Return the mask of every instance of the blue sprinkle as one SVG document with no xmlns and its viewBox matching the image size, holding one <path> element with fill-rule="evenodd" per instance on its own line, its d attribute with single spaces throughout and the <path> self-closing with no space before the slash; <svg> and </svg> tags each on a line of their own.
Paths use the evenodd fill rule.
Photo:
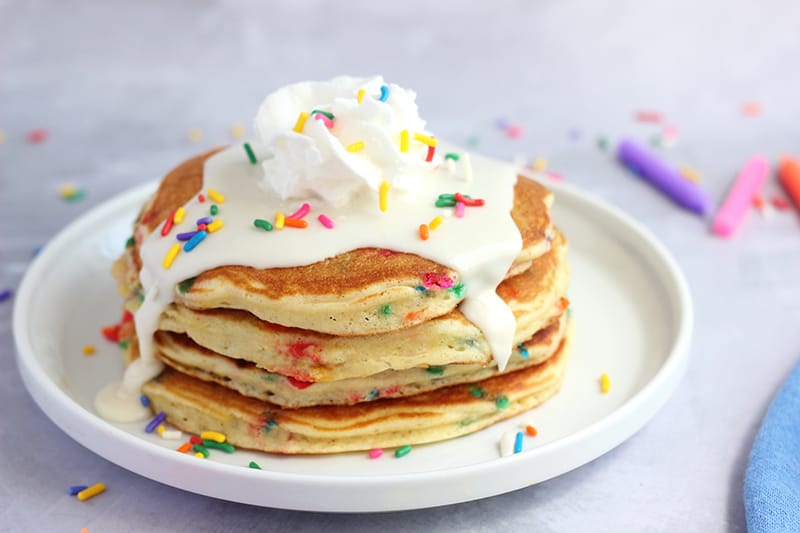
<svg viewBox="0 0 800 533">
<path fill-rule="evenodd" d="M 190 232 L 185 232 L 177 234 L 176 238 L 177 238 L 178 241 L 188 241 L 198 233 L 197 231 L 188 231 Z"/>
<path fill-rule="evenodd" d="M 377 398 L 379 394 L 379 391 L 376 389 L 372 389 L 369 394 L 369 400 L 373 400 Z"/>
<path fill-rule="evenodd" d="M 514 454 L 522 452 L 523 448 L 523 433 L 521 432 L 517 432 L 515 439 L 514 450 Z"/>
<path fill-rule="evenodd" d="M 32 254 L 34 257 L 38 255 L 41 251 L 43 249 L 43 245 L 39 245 L 34 248 Z"/>
<path fill-rule="evenodd" d="M 204 224 L 209 224 L 213 222 L 213 218 L 209 216 L 199 218 L 196 222 L 197 225 Z"/>
<path fill-rule="evenodd" d="M 8 300 L 12 295 L 12 290 L 10 289 L 5 289 L 1 291 L 0 292 L 0 302 L 2 302 Z"/>
<path fill-rule="evenodd" d="M 150 404 L 149 399 L 146 395 L 142 394 L 140 397 L 140 401 L 141 405 L 145 407 L 149 407 Z"/>
<path fill-rule="evenodd" d="M 158 426 L 160 424 L 165 420 L 166 416 L 165 412 L 162 411 L 157 414 L 148 424 L 145 429 L 145 433 L 152 433 Z"/>
<path fill-rule="evenodd" d="M 382 85 L 380 89 L 381 93 L 381 96 L 379 97 L 379 101 L 384 102 L 386 102 L 388 98 L 389 94 L 389 90 L 388 86 L 384 85 Z"/>
<path fill-rule="evenodd" d="M 528 359 L 529 355 L 528 351 L 522 343 L 519 343 L 517 347 L 519 351 L 521 356 L 525 359 Z"/>
<path fill-rule="evenodd" d="M 419 285 L 415 287 L 415 290 L 419 292 L 426 292 L 427 290 L 423 285 Z"/>
<path fill-rule="evenodd" d="M 199 231 L 186 243 L 184 247 L 184 251 L 189 252 L 193 250 L 197 245 L 205 239 L 207 235 L 207 231 Z"/>
<path fill-rule="evenodd" d="M 505 130 L 510 125 L 508 119 L 504 117 L 498 117 L 495 122 L 496 127 L 501 130 Z"/>
<path fill-rule="evenodd" d="M 88 486 L 86 485 L 79 485 L 75 486 L 70 486 L 68 489 L 68 494 L 72 496 L 75 496 L 80 492 L 88 488 Z"/>
</svg>

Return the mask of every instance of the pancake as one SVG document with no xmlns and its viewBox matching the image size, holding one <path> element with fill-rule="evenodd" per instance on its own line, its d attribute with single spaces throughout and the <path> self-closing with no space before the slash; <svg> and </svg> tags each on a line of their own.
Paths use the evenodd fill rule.
<svg viewBox="0 0 800 533">
<path fill-rule="evenodd" d="M 362 248 L 341 254 L 313 264 L 288 268 L 259 269 L 231 265 L 212 269 L 176 287 L 175 301 L 193 309 L 227 308 L 245 310 L 268 322 L 342 336 L 384 333 L 416 325 L 451 312 L 470 289 L 462 284 L 458 272 L 417 255 L 373 248 Z M 142 212 L 135 226 L 133 243 L 126 252 L 129 271 L 138 272 L 142 267 L 138 247 L 144 237 L 155 229 L 173 210 L 197 194 L 202 187 L 203 163 L 216 152 L 212 151 L 188 160 L 168 173 Z M 511 214 L 522 235 L 522 251 L 509 269 L 507 277 L 520 274 L 530 267 L 532 260 L 548 251 L 553 234 L 549 211 L 552 195 L 546 188 L 524 177 L 519 177 L 515 189 L 514 204 Z M 130 296 L 133 306 L 142 293 L 137 277 L 131 273 L 117 278 L 128 285 L 120 290 Z M 377 320 L 375 313 L 389 305 L 394 312 Z"/>
<path fill-rule="evenodd" d="M 159 326 L 162 330 L 186 334 L 199 345 L 219 354 L 254 363 L 260 368 L 310 382 L 329 381 L 367 376 L 388 370 L 400 370 L 431 365 L 445 365 L 457 363 L 486 364 L 492 359 L 491 350 L 484 334 L 457 309 L 445 315 L 412 327 L 377 335 L 351 336 L 345 337 L 277 325 L 262 321 L 247 312 L 227 309 L 199 311 L 174 303 L 162 315 Z M 521 275 L 505 280 L 496 291 L 509 306 L 517 321 L 514 343 L 527 340 L 565 309 L 564 296 L 567 288 L 569 275 L 564 237 L 558 234 L 549 252 L 534 261 L 533 267 Z M 387 314 L 377 310 L 373 319 L 382 320 Z"/>
<path fill-rule="evenodd" d="M 187 432 L 197 434 L 210 429 L 226 434 L 228 442 L 238 447 L 284 454 L 309 454 L 336 453 L 441 441 L 474 432 L 539 405 L 558 391 L 566 369 L 572 331 L 568 331 L 556 353 L 541 364 L 489 378 L 470 385 L 456 385 L 405 398 L 380 400 L 349 406 L 321 406 L 296 409 L 283 409 L 273 404 L 244 396 L 224 387 L 188 376 L 169 368 L 157 378 L 145 384 L 143 389 L 155 411 L 165 413 L 169 423 Z"/>
<path fill-rule="evenodd" d="M 165 363 L 176 370 L 202 380 L 214 382 L 248 396 L 289 408 L 317 405 L 346 405 L 386 398 L 404 397 L 455 384 L 478 381 L 498 374 L 497 365 L 457 364 L 400 370 L 389 370 L 365 377 L 326 382 L 304 383 L 278 373 L 269 372 L 245 361 L 224 356 L 203 348 L 184 335 L 161 331 L 156 334 L 157 356 Z M 553 354 L 561 341 L 567 324 L 566 313 L 562 314 L 524 343 L 518 344 L 510 359 L 505 371 L 509 372 L 541 363 Z"/>
</svg>

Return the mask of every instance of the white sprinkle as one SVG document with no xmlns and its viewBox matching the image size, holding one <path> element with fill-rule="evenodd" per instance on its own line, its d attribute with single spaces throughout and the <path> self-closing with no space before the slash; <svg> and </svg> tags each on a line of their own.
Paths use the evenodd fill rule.
<svg viewBox="0 0 800 533">
<path fill-rule="evenodd" d="M 461 158 L 464 169 L 464 181 L 468 182 L 468 183 L 472 182 L 473 178 L 473 174 L 470 156 L 468 153 L 464 153 Z"/>
<path fill-rule="evenodd" d="M 456 170 L 455 167 L 455 163 L 453 159 L 447 157 L 446 161 L 447 167 L 450 174 L 450 175 L 454 175 Z"/>
<path fill-rule="evenodd" d="M 514 454 L 514 447 L 517 433 L 518 432 L 514 431 L 504 433 L 500 440 L 499 445 L 500 456 L 504 457 L 509 456 Z"/>
<path fill-rule="evenodd" d="M 180 430 L 174 429 L 166 429 L 161 433 L 161 437 L 166 440 L 179 440 L 183 439 L 183 434 Z"/>
</svg>

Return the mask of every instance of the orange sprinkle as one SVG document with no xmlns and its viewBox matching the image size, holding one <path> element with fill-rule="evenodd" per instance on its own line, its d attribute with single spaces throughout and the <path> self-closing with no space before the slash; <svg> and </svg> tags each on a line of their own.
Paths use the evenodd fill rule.
<svg viewBox="0 0 800 533">
<path fill-rule="evenodd" d="M 90 533 L 89 529 L 84 527 L 82 529 L 81 527 L 80 533 Z"/>
<path fill-rule="evenodd" d="M 531 425 L 526 425 L 526 432 L 528 436 L 534 437 L 538 435 L 538 432 L 536 428 Z"/>
<path fill-rule="evenodd" d="M 566 310 L 569 306 L 569 300 L 566 298 L 562 297 L 559 301 L 559 306 L 561 311 L 562 311 Z"/>
<path fill-rule="evenodd" d="M 754 197 L 753 202 L 753 206 L 760 210 L 764 208 L 765 204 L 765 200 L 764 199 L 761 195 L 758 195 Z"/>
<path fill-rule="evenodd" d="M 405 317 L 406 322 L 407 321 L 412 321 L 417 319 L 420 314 L 420 312 L 409 312 Z"/>
<path fill-rule="evenodd" d="M 429 236 L 429 229 L 427 225 L 422 223 L 419 227 L 419 235 L 422 240 L 428 240 Z"/>
<path fill-rule="evenodd" d="M 181 453 L 187 453 L 192 447 L 193 446 L 191 442 L 187 442 L 182 445 L 175 450 Z"/>
<path fill-rule="evenodd" d="M 92 355 L 95 353 L 96 349 L 94 345 L 87 345 L 82 348 L 82 353 L 87 356 Z"/>
<path fill-rule="evenodd" d="M 285 217 L 284 221 L 284 225 L 288 227 L 301 228 L 307 228 L 308 224 L 307 220 L 301 219 L 297 219 Z"/>
</svg>

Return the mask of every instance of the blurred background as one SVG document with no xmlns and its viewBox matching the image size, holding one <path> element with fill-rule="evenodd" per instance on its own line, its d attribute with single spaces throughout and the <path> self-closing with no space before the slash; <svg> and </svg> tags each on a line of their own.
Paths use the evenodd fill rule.
<svg viewBox="0 0 800 533">
<path fill-rule="evenodd" d="M 640 140 L 672 165 L 693 170 L 718 205 L 746 158 L 760 152 L 775 164 L 782 153 L 800 156 L 800 4 L 789 1 L 498 1 L 489 3 L 439 2 L 264 2 L 224 1 L 105 2 L 0 0 L 0 228 L 0 288 L 13 291 L 0 308 L 0 394 L 16 420 L 27 419 L 26 433 L 12 437 L 22 446 L 33 439 L 60 440 L 59 468 L 122 480 L 126 490 L 112 491 L 89 507 L 63 501 L 61 486 L 48 486 L 45 457 L 35 457 L 35 445 L 21 456 L 0 455 L 0 467 L 15 483 L 0 488 L 0 530 L 74 530 L 91 523 L 91 531 L 179 531 L 204 527 L 195 520 L 225 515 L 226 527 L 208 521 L 210 530 L 264 529 L 390 531 L 422 529 L 576 531 L 744 531 L 741 486 L 748 450 L 768 402 L 800 354 L 800 277 L 800 223 L 773 177 L 764 188 L 765 213 L 751 212 L 733 240 L 722 240 L 709 234 L 709 220 L 687 213 L 621 168 L 612 151 L 622 136 Z M 692 289 L 697 312 L 690 371 L 673 397 L 655 419 L 630 441 L 587 466 L 540 485 L 499 497 L 437 509 L 373 516 L 309 514 L 263 509 L 218 501 L 168 488 L 119 469 L 66 438 L 36 407 L 18 380 L 10 328 L 13 292 L 36 250 L 78 215 L 132 186 L 161 178 L 173 165 L 198 152 L 250 136 L 254 114 L 266 94 L 289 82 L 338 76 L 382 74 L 388 81 L 417 90 L 420 112 L 432 132 L 486 155 L 538 166 L 624 210 L 656 234 L 679 261 Z M 659 121 L 643 120 L 642 111 L 659 114 Z M 47 504 L 36 508 L 34 496 Z"/>
</svg>

